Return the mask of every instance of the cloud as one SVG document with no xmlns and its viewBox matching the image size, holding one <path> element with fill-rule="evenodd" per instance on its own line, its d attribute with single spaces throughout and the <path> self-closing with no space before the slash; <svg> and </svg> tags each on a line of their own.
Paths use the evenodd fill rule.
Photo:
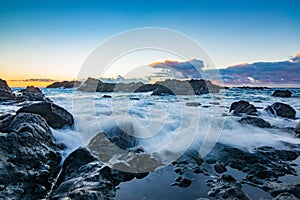
<svg viewBox="0 0 300 200">
<path fill-rule="evenodd" d="M 165 70 L 164 73 L 168 74 L 172 74 L 173 77 L 180 78 L 201 78 L 202 76 L 201 77 L 202 70 L 204 66 L 203 61 L 195 59 L 185 62 L 182 62 L 170 60 L 166 60 L 162 62 L 155 62 L 148 65 L 154 68 L 160 68 Z"/>
<path fill-rule="evenodd" d="M 10 80 L 8 81 L 15 82 L 55 82 L 58 80 L 48 79 L 24 79 L 22 80 Z"/>
<path fill-rule="evenodd" d="M 296 84 L 296 85 L 300 84 L 300 52 L 295 57 L 289 60 L 277 62 L 257 62 L 249 64 L 247 63 L 231 66 L 227 68 L 219 70 L 225 84 L 255 84 L 259 85 L 274 84 L 280 85 L 281 84 Z"/>
</svg>

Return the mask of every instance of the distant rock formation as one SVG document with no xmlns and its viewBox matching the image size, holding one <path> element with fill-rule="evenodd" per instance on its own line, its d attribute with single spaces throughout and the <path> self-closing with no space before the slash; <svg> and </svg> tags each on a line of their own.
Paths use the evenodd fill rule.
<svg viewBox="0 0 300 200">
<path fill-rule="evenodd" d="M 0 102 L 3 101 L 11 100 L 15 99 L 15 96 L 12 91 L 10 87 L 8 86 L 6 81 L 1 79 L 0 80 Z"/>
<path fill-rule="evenodd" d="M 76 87 L 75 88 L 80 86 L 81 82 L 79 81 L 64 81 L 60 82 L 55 82 L 45 87 L 48 88 L 61 88 L 65 89 L 72 88 Z"/>
<path fill-rule="evenodd" d="M 291 97 L 292 93 L 291 91 L 287 90 L 275 90 L 272 95 L 272 96 L 277 97 Z"/>
</svg>

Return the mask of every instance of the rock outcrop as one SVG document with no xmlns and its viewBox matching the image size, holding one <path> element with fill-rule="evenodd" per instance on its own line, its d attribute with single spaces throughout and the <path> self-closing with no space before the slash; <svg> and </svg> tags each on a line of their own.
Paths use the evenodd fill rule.
<svg viewBox="0 0 300 200">
<path fill-rule="evenodd" d="M 60 82 L 55 82 L 45 87 L 48 88 L 64 88 L 62 89 L 74 88 L 79 87 L 81 83 L 80 81 L 64 81 Z"/>
<path fill-rule="evenodd" d="M 277 102 L 271 105 L 272 106 L 267 106 L 264 110 L 274 115 L 278 116 L 292 119 L 295 118 L 296 114 L 295 108 L 294 110 L 290 105 L 283 103 Z"/>
<path fill-rule="evenodd" d="M 277 97 L 291 97 L 292 96 L 292 92 L 288 90 L 275 90 L 272 94 L 272 96 Z"/>
<path fill-rule="evenodd" d="M 48 100 L 42 92 L 38 87 L 31 86 L 27 86 L 26 88 L 20 91 L 22 95 L 17 97 L 17 101 L 21 102 L 26 101 L 44 101 Z"/>
<path fill-rule="evenodd" d="M 1 79 L 0 80 L 0 103 L 1 101 L 14 100 L 15 98 L 15 96 L 12 91 L 10 87 L 8 86 L 6 81 Z"/>
<path fill-rule="evenodd" d="M 262 128 L 270 128 L 272 127 L 270 123 L 261 118 L 252 116 L 245 116 L 240 119 L 237 121 L 243 124 L 248 124 Z"/>
<path fill-rule="evenodd" d="M 256 115 L 257 111 L 256 107 L 248 102 L 246 101 L 241 100 L 241 101 L 236 102 L 232 103 L 230 107 L 229 112 L 232 112 L 233 110 L 233 114 L 236 115 L 246 114 L 249 115 Z"/>
<path fill-rule="evenodd" d="M 16 112 L 19 113 L 29 113 L 38 114 L 42 116 L 52 128 L 61 128 L 64 126 L 69 126 L 73 125 L 74 121 L 73 117 L 68 111 L 61 107 L 53 103 L 49 102 L 42 102 L 40 103 L 32 104 L 28 106 L 23 107 Z"/>
<path fill-rule="evenodd" d="M 2 125 L 1 132 L 4 130 L 5 133 L 0 133 L 0 197 L 2 199 L 10 198 L 15 199 L 40 199 L 45 198 L 52 185 L 53 180 L 57 175 L 59 166 L 61 159 L 59 146 L 57 145 L 45 120 L 40 115 L 25 113 L 20 113 L 15 116 L 0 117 L 6 119 L 6 123 Z"/>
</svg>

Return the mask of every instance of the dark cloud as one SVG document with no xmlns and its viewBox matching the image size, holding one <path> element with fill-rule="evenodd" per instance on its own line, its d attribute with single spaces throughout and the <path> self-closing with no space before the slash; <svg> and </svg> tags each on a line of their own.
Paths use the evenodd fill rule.
<svg viewBox="0 0 300 200">
<path fill-rule="evenodd" d="M 179 78 L 201 78 L 202 69 L 204 66 L 203 61 L 194 59 L 186 62 L 181 62 L 177 61 L 167 60 L 163 62 L 157 62 L 150 64 L 151 67 L 164 69 L 168 71 L 165 73 L 172 73 L 174 77 Z"/>
</svg>

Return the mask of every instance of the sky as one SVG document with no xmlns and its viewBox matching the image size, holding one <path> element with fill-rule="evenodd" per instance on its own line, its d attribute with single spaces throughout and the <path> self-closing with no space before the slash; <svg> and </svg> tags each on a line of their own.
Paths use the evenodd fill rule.
<svg viewBox="0 0 300 200">
<path fill-rule="evenodd" d="M 287 60 L 300 52 L 300 1 L 296 0 L 225 0 L 191 1 L 187 0 L 141 1 L 115 1 L 102 0 L 97 1 L 39 0 L 0 0 L 0 78 L 8 80 L 37 79 L 47 79 L 58 80 L 75 78 L 86 59 L 97 46 L 112 36 L 131 29 L 146 27 L 158 27 L 170 29 L 180 32 L 192 38 L 202 46 L 217 68 L 222 68 L 246 62 L 271 61 Z M 12 84 L 18 84 L 15 80 Z"/>
</svg>

